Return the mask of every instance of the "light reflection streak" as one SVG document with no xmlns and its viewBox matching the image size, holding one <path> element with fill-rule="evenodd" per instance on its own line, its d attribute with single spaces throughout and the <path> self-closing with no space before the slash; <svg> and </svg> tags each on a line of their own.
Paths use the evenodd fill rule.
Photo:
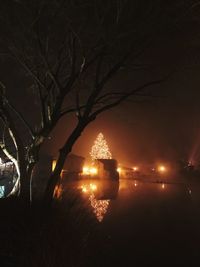
<svg viewBox="0 0 200 267">
<path fill-rule="evenodd" d="M 81 187 L 82 192 L 88 194 L 89 194 L 89 198 L 90 204 L 93 209 L 93 211 L 96 217 L 99 222 L 102 222 L 104 217 L 107 212 L 110 201 L 111 200 L 97 200 L 94 194 L 94 190 L 95 191 L 98 189 L 96 184 L 92 183 L 88 184 L 90 185 L 84 185 L 84 183 Z"/>
<path fill-rule="evenodd" d="M 91 194 L 89 198 L 91 205 L 92 206 L 94 210 L 93 210 L 96 217 L 99 222 L 103 222 L 102 221 L 104 217 L 107 212 L 108 207 L 110 202 L 110 200 L 97 200 L 94 195 L 95 194 Z"/>
</svg>

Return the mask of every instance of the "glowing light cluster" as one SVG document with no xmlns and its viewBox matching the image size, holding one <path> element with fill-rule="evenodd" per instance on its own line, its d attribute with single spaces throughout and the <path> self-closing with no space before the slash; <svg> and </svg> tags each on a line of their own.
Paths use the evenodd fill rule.
<svg viewBox="0 0 200 267">
<path fill-rule="evenodd" d="M 99 133 L 93 145 L 91 150 L 90 155 L 93 161 L 97 159 L 111 159 L 112 157 L 112 155 L 110 151 L 106 141 L 102 133 Z"/>
<path fill-rule="evenodd" d="M 117 170 L 118 173 L 121 173 L 122 170 L 121 167 L 118 167 Z"/>
<path fill-rule="evenodd" d="M 98 172 L 97 168 L 94 167 L 84 166 L 82 171 L 83 175 L 97 175 L 98 173 Z"/>
<path fill-rule="evenodd" d="M 55 199 L 60 199 L 62 195 L 63 191 L 61 186 L 60 185 L 56 185 L 55 189 L 54 190 L 54 195 L 53 195 Z"/>
<path fill-rule="evenodd" d="M 84 185 L 84 183 L 81 187 L 83 193 L 89 193 L 87 192 L 91 193 L 97 190 L 97 185 L 93 183 L 90 183 L 88 187 L 88 185 Z"/>
<path fill-rule="evenodd" d="M 52 162 L 52 173 L 54 171 L 57 163 L 57 160 L 54 159 Z"/>
<path fill-rule="evenodd" d="M 92 208 L 93 206 L 94 212 L 94 213 L 96 217 L 99 222 L 102 222 L 103 219 L 105 214 L 107 213 L 107 211 L 109 204 L 110 200 L 97 200 L 94 195 L 95 194 L 91 194 L 89 198 Z"/>
<path fill-rule="evenodd" d="M 166 167 L 162 165 L 158 167 L 158 171 L 162 173 L 166 172 Z"/>
<path fill-rule="evenodd" d="M 91 205 L 93 209 L 93 211 L 96 217 L 99 222 L 103 222 L 102 221 L 107 211 L 110 201 L 111 200 L 97 200 L 94 194 L 94 192 L 98 189 L 96 184 L 92 183 L 91 183 L 88 185 L 83 184 L 81 187 L 82 192 L 87 195 L 88 193 L 89 195 L 89 200 Z"/>
</svg>

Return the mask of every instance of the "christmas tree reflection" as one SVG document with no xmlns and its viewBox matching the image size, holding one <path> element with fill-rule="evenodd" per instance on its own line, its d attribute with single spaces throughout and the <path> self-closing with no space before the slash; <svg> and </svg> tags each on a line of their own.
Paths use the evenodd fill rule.
<svg viewBox="0 0 200 267">
<path fill-rule="evenodd" d="M 92 206 L 94 210 L 93 211 L 96 217 L 99 222 L 103 222 L 102 221 L 104 217 L 107 212 L 108 207 L 110 202 L 110 200 L 97 200 L 94 195 L 95 194 L 91 194 L 89 198 L 91 205 Z"/>
<path fill-rule="evenodd" d="M 100 200 L 96 199 L 94 192 L 95 191 L 97 190 L 97 185 L 92 183 L 88 184 L 90 185 L 82 185 L 81 188 L 83 193 L 88 194 L 89 194 L 89 200 L 91 205 L 93 209 L 93 211 L 96 217 L 99 222 L 103 222 L 102 221 L 104 217 L 107 212 L 110 201 L 111 200 Z"/>
</svg>

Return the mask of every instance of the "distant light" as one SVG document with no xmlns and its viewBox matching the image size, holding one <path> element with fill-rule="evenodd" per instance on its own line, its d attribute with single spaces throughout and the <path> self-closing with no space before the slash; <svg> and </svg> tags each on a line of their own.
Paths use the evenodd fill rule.
<svg viewBox="0 0 200 267">
<path fill-rule="evenodd" d="M 88 175 L 89 175 L 90 171 L 89 173 L 89 167 L 85 166 L 84 165 L 82 172 L 83 170 L 83 174 Z"/>
<path fill-rule="evenodd" d="M 165 184 L 163 183 L 162 185 L 162 189 L 165 189 Z"/>
<path fill-rule="evenodd" d="M 84 185 L 82 187 L 81 185 L 82 191 L 83 193 L 87 193 L 88 191 L 87 187 Z"/>
<path fill-rule="evenodd" d="M 90 188 L 92 191 L 96 191 L 97 189 L 97 185 L 96 184 L 92 184 L 91 182 L 90 187 Z"/>
<path fill-rule="evenodd" d="M 52 173 L 54 171 L 57 163 L 57 160 L 53 160 L 52 163 Z"/>
<path fill-rule="evenodd" d="M 163 173 L 164 172 L 166 171 L 166 167 L 162 165 L 158 167 L 158 171 Z"/>
<path fill-rule="evenodd" d="M 98 171 L 97 168 L 94 167 L 84 166 L 82 170 L 82 174 L 85 175 L 97 175 Z"/>
<path fill-rule="evenodd" d="M 98 173 L 97 168 L 92 167 L 92 168 L 89 169 L 90 174 L 92 175 L 96 175 Z"/>
<path fill-rule="evenodd" d="M 119 166 L 117 169 L 118 174 L 119 172 L 120 174 L 122 170 Z"/>
<path fill-rule="evenodd" d="M 136 167 L 133 167 L 133 171 L 138 171 L 138 167 L 134 166 Z"/>
</svg>

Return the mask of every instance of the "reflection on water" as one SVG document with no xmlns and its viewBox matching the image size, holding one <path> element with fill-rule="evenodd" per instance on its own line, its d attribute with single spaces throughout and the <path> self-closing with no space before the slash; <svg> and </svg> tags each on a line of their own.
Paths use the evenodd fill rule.
<svg viewBox="0 0 200 267">
<path fill-rule="evenodd" d="M 105 214 L 106 214 L 109 204 L 109 200 L 97 200 L 95 196 L 94 192 L 98 190 L 97 184 L 93 183 L 88 183 L 90 184 L 85 183 L 81 185 L 82 192 L 89 195 L 89 200 L 92 207 L 95 215 L 98 221 L 101 222 L 103 219 Z"/>
<path fill-rule="evenodd" d="M 91 205 L 92 206 L 94 210 L 94 214 L 95 214 L 98 221 L 101 222 L 103 220 L 104 216 L 107 212 L 107 211 L 109 204 L 110 201 L 108 200 L 97 200 L 94 195 L 95 194 L 91 194 L 89 198 Z"/>
<path fill-rule="evenodd" d="M 91 255 L 88 259 L 87 267 L 117 266 L 121 267 L 126 266 L 200 266 L 190 264 L 192 259 L 199 258 L 200 224 L 200 184 L 184 183 L 181 181 L 146 181 L 127 179 L 122 179 L 118 182 L 104 179 L 100 180 L 96 179 L 84 179 L 76 181 L 66 182 L 64 186 L 64 195 L 67 201 L 72 198 L 79 201 L 72 201 L 74 210 L 79 214 L 86 215 L 90 223 L 89 227 L 91 232 L 89 243 Z M 96 223 L 93 235 L 93 222 L 101 222 L 96 228 Z M 183 264 L 188 260 L 186 265 Z"/>
<path fill-rule="evenodd" d="M 80 187 L 82 191 L 82 193 L 87 194 L 88 194 L 89 198 L 90 204 L 96 217 L 99 222 L 102 222 L 104 217 L 107 212 L 109 206 L 110 200 L 116 197 L 118 192 L 119 186 L 119 182 L 117 181 L 111 181 L 107 180 L 103 181 L 97 180 L 96 183 L 92 182 L 90 182 L 86 180 Z"/>
<path fill-rule="evenodd" d="M 192 198 L 192 191 L 191 187 L 183 183 L 160 181 L 152 181 L 120 179 L 119 181 L 104 179 L 82 179 L 80 180 L 66 182 L 62 187 L 59 186 L 55 191 L 55 197 L 59 199 L 70 199 L 74 198 L 81 200 L 77 202 L 84 210 L 87 209 L 93 213 L 99 222 L 104 222 L 104 224 L 115 219 L 120 220 L 125 213 L 126 212 L 130 219 L 134 218 L 137 219 L 137 216 L 141 209 L 141 207 L 149 212 L 151 210 L 160 210 L 160 208 L 164 206 L 167 211 L 170 207 L 181 204 L 182 204 Z M 109 216 L 106 216 L 109 212 Z M 108 219 L 105 221 L 105 217 Z"/>
<path fill-rule="evenodd" d="M 72 193 L 78 191 L 78 198 L 82 197 L 81 198 L 80 203 L 84 205 L 84 204 L 89 205 L 96 218 L 100 222 L 104 221 L 103 220 L 109 209 L 111 218 L 116 206 L 119 206 L 118 212 L 120 212 L 122 207 L 123 207 L 122 211 L 128 208 L 142 199 L 142 203 L 149 203 L 149 200 L 159 198 L 156 200 L 160 200 L 163 198 L 158 194 L 165 191 L 166 195 L 165 198 L 170 198 L 170 196 L 179 191 L 176 186 L 163 182 L 146 182 L 138 180 L 131 180 L 121 179 L 120 181 L 104 179 L 81 179 L 83 180 L 70 181 L 62 185 L 57 186 L 54 193 L 54 197 L 58 199 L 62 199 L 63 195 L 69 196 L 68 192 L 70 191 Z M 191 189 L 187 188 L 187 192 L 191 195 Z M 112 204 L 111 209 L 108 207 Z M 152 199 L 152 194 L 154 195 Z M 149 198 L 151 194 L 151 198 Z"/>
</svg>

